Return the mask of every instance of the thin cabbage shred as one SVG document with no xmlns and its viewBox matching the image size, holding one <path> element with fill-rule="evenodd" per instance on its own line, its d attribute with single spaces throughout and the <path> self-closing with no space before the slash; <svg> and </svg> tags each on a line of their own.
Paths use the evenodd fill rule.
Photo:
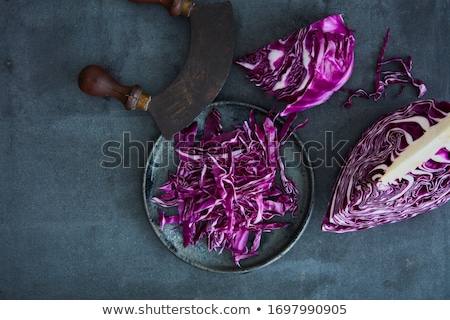
<svg viewBox="0 0 450 320">
<path fill-rule="evenodd" d="M 412 65 L 412 58 L 410 55 L 406 61 L 399 57 L 395 57 L 387 60 L 384 60 L 385 53 L 390 34 L 390 29 L 388 29 L 385 36 L 380 52 L 377 63 L 376 68 L 375 91 L 370 93 L 363 89 L 353 90 L 342 88 L 341 90 L 350 94 L 347 100 L 344 102 L 343 107 L 351 107 L 353 98 L 360 97 L 368 99 L 372 98 L 374 101 L 378 101 L 381 97 L 385 96 L 385 89 L 392 83 L 410 83 L 419 89 L 418 98 L 422 97 L 426 93 L 427 89 L 423 81 L 419 79 L 415 80 L 411 73 Z M 382 67 L 392 63 L 398 63 L 401 67 L 403 71 L 382 71 Z M 405 86 L 404 84 L 397 96 L 403 93 Z"/>
<path fill-rule="evenodd" d="M 288 223 L 276 222 L 271 219 L 289 212 L 294 216 L 298 205 L 298 191 L 293 182 L 286 176 L 280 151 L 293 132 L 305 125 L 306 121 L 291 129 L 296 116 L 288 117 L 279 131 L 275 125 L 277 116 L 268 115 L 262 124 L 257 124 L 252 110 L 247 122 L 231 131 L 224 131 L 221 125 L 221 114 L 214 108 L 206 118 L 202 137 L 197 141 L 198 124 L 194 123 L 174 136 L 175 144 L 175 151 L 179 158 L 179 162 L 176 174 L 169 174 L 167 182 L 158 189 L 163 193 L 150 200 L 163 207 L 178 207 L 178 215 L 169 215 L 159 210 L 159 224 L 162 229 L 167 224 L 175 224 L 181 227 L 184 246 L 195 245 L 202 239 L 206 238 L 208 250 L 221 252 L 225 249 L 230 251 L 236 265 L 243 259 L 257 255 L 263 233 L 285 227 Z M 277 183 L 277 177 L 281 178 L 281 183 Z"/>
</svg>

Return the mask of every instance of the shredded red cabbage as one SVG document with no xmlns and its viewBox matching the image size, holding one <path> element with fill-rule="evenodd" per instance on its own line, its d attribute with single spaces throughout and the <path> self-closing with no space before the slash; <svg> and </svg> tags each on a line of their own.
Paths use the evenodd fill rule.
<svg viewBox="0 0 450 320">
<path fill-rule="evenodd" d="M 257 124 L 252 110 L 247 122 L 231 131 L 223 131 L 221 124 L 221 114 L 214 108 L 206 118 L 202 137 L 197 141 L 198 124 L 194 123 L 174 136 L 175 144 L 175 151 L 179 158 L 177 173 L 169 174 L 168 182 L 159 188 L 162 194 L 152 198 L 152 202 L 164 207 L 178 207 L 178 215 L 166 215 L 161 209 L 159 222 L 161 229 L 167 224 L 176 224 L 182 228 L 184 246 L 196 245 L 202 238 L 206 238 L 208 250 L 221 252 L 225 249 L 231 251 L 235 264 L 239 265 L 239 261 L 258 254 L 262 233 L 285 227 L 286 223 L 273 222 L 272 218 L 285 215 L 288 211 L 294 214 L 297 209 L 298 190 L 285 173 L 280 150 L 293 132 L 305 125 L 306 121 L 291 129 L 296 116 L 288 117 L 279 131 L 275 125 L 276 116 L 267 116 L 262 124 Z"/>
<path fill-rule="evenodd" d="M 344 88 L 342 90 L 350 94 L 347 101 L 342 105 L 347 108 L 351 107 L 353 98 L 360 97 L 368 99 L 372 98 L 374 101 L 378 101 L 383 96 L 385 96 L 385 90 L 390 84 L 399 83 L 410 83 L 419 89 L 418 97 L 420 98 L 426 93 L 427 89 L 423 81 L 418 79 L 416 81 L 411 74 L 412 64 L 412 58 L 410 55 L 406 61 L 401 58 L 397 57 L 386 60 L 384 58 L 385 53 L 390 34 L 390 29 L 388 29 L 385 36 L 384 40 L 378 59 L 376 67 L 375 91 L 369 94 L 365 89 L 351 90 Z M 401 67 L 403 71 L 382 71 L 383 66 L 393 63 L 398 63 Z M 403 85 L 400 92 L 396 95 L 401 95 L 405 87 Z"/>
<path fill-rule="evenodd" d="M 445 147 L 441 149 L 434 155 L 430 155 L 430 159 L 406 175 L 404 178 L 388 184 L 378 181 L 392 161 L 413 141 L 419 138 L 429 126 L 433 126 L 445 117 L 450 117 L 450 102 L 438 102 L 434 100 L 424 100 L 414 102 L 409 105 L 383 117 L 364 132 L 361 139 L 350 152 L 344 166 L 342 167 L 332 193 L 327 212 L 322 225 L 322 230 L 338 233 L 372 228 L 380 225 L 397 222 L 407 219 L 436 208 L 446 203 L 450 198 L 450 150 Z"/>
<path fill-rule="evenodd" d="M 289 103 L 280 115 L 285 116 L 320 104 L 329 99 L 333 93 L 341 88 L 349 79 L 353 71 L 355 39 L 352 32 L 345 24 L 341 15 L 335 14 L 318 21 L 268 45 L 237 59 L 236 63 L 244 68 L 247 73 L 247 77 L 264 91 L 280 100 Z"/>
</svg>

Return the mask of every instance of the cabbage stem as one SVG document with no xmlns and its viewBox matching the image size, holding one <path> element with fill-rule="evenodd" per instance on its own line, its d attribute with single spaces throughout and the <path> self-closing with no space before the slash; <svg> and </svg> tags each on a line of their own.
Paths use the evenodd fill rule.
<svg viewBox="0 0 450 320">
<path fill-rule="evenodd" d="M 403 150 L 387 169 L 384 174 L 380 179 L 380 181 L 386 184 L 395 182 L 393 181 L 403 178 L 404 176 L 432 158 L 439 150 L 449 145 L 450 141 L 450 116 L 447 116 L 434 125 L 429 127 L 422 136 L 415 140 Z"/>
</svg>

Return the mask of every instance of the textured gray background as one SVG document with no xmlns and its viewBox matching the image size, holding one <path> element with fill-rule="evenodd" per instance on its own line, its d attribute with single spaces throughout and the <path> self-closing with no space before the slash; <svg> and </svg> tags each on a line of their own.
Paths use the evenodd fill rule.
<svg viewBox="0 0 450 320">
<path fill-rule="evenodd" d="M 278 261 L 260 270 L 240 275 L 217 274 L 197 269 L 181 261 L 167 250 L 154 235 L 146 218 L 142 196 L 143 166 L 139 165 L 137 152 L 132 153 L 129 167 L 101 168 L 101 162 L 111 160 L 102 153 L 102 145 L 109 140 L 120 141 L 126 132 L 132 140 L 144 143 L 155 140 L 159 135 L 150 116 L 140 112 L 126 112 L 116 101 L 84 95 L 77 87 L 77 75 L 85 65 L 93 63 L 103 65 L 125 84 L 139 83 L 147 92 L 158 93 L 174 79 L 184 63 L 189 47 L 189 20 L 171 18 L 161 7 L 135 4 L 122 0 L 38 1 L 0 0 L 0 126 L 1 130 L 0 193 L 0 298 L 9 299 L 368 299 L 450 299 L 448 205 L 404 222 L 356 233 L 334 234 L 320 232 L 320 225 L 340 166 L 322 166 L 316 169 L 316 205 L 307 229 L 296 246 Z M 391 27 L 391 38 L 386 57 L 412 55 L 414 62 L 413 74 L 429 86 L 425 98 L 450 99 L 449 53 L 450 15 L 449 1 L 319 1 L 233 0 L 236 35 L 235 58 L 330 14 L 341 13 L 356 35 L 356 66 L 347 87 L 372 89 L 373 70 L 386 29 Z M 310 124 L 299 133 L 304 141 L 315 140 L 325 144 L 325 131 L 332 131 L 334 141 L 349 140 L 341 153 L 345 154 L 364 130 L 380 116 L 416 99 L 416 91 L 409 87 L 401 97 L 394 99 L 397 88 L 389 90 L 389 96 L 376 103 L 359 99 L 349 111 L 340 109 L 346 95 L 338 92 L 325 104 L 304 112 L 301 117 L 310 118 Z M 282 105 L 264 94 L 246 79 L 239 66 L 233 66 L 229 78 L 217 100 L 236 100 L 269 108 Z M 318 151 L 313 157 L 321 160 L 330 155 Z"/>
</svg>

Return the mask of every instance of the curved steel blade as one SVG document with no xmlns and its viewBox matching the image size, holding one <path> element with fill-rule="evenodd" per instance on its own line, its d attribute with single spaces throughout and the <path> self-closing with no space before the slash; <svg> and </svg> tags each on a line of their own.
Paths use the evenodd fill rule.
<svg viewBox="0 0 450 320">
<path fill-rule="evenodd" d="M 228 76 L 233 57 L 235 37 L 232 8 L 229 2 L 194 7 L 191 14 L 191 37 L 189 53 L 186 62 L 177 78 L 161 93 L 153 97 L 149 110 L 165 138 L 171 139 L 173 134 L 188 126 L 201 111 L 214 100 L 222 88 Z"/>
</svg>

